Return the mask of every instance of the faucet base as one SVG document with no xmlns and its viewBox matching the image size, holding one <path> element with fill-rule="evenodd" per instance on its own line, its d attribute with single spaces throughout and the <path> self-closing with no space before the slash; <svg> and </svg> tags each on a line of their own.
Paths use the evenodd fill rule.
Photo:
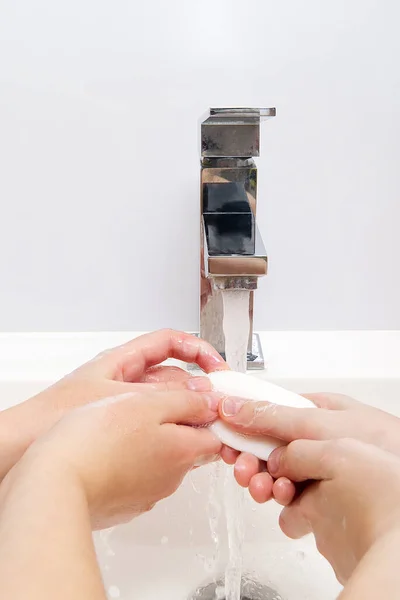
<svg viewBox="0 0 400 600">
<path fill-rule="evenodd" d="M 247 356 L 247 370 L 262 370 L 265 368 L 265 364 L 260 337 L 258 333 L 253 333 L 252 338 L 252 346 L 251 351 L 248 351 Z M 196 370 L 196 365 L 189 364 L 188 367 L 189 370 Z M 221 353 L 221 356 L 225 359 L 224 353 Z M 197 333 L 193 335 L 199 336 L 199 334 Z"/>
</svg>

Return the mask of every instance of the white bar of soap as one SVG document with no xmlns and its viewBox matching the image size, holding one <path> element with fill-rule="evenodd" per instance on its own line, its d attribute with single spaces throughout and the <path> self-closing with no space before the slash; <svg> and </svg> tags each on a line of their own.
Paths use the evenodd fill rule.
<svg viewBox="0 0 400 600">
<path fill-rule="evenodd" d="M 241 397 L 253 401 L 267 401 L 275 404 L 297 408 L 317 408 L 311 401 L 295 393 L 261 379 L 233 371 L 217 371 L 208 375 L 214 391 L 231 396 Z M 272 451 L 286 442 L 267 436 L 250 436 L 239 433 L 219 419 L 212 424 L 210 428 L 223 444 L 241 452 L 246 452 L 254 455 L 261 460 L 267 461 Z"/>
</svg>

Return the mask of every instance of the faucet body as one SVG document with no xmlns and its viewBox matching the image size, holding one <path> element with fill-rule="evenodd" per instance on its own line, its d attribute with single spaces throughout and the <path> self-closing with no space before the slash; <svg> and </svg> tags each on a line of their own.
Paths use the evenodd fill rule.
<svg viewBox="0 0 400 600">
<path fill-rule="evenodd" d="M 211 109 L 200 125 L 201 139 L 200 237 L 201 255 L 200 322 L 200 336 L 208 341 L 224 356 L 225 352 L 225 342 L 223 330 L 223 310 L 221 290 L 249 290 L 249 308 L 250 331 L 247 362 L 247 368 L 254 369 L 265 367 L 258 337 L 253 334 L 253 311 L 254 291 L 257 287 L 258 278 L 267 274 L 267 254 L 256 223 L 257 191 L 257 168 L 253 157 L 259 156 L 259 132 L 261 119 L 275 116 L 275 109 L 223 108 Z"/>
</svg>

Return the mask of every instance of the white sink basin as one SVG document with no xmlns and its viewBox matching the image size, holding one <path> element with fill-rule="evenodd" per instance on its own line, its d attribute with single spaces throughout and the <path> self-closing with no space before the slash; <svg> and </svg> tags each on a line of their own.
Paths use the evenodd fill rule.
<svg viewBox="0 0 400 600">
<path fill-rule="evenodd" d="M 162 502 L 151 512 L 126 525 L 96 535 L 96 545 L 109 597 L 124 600 L 187 600 L 198 586 L 211 580 L 214 574 L 221 574 L 227 561 L 227 536 L 222 514 L 220 561 L 213 565 L 215 547 L 211 539 L 207 511 L 211 467 L 204 467 L 191 474 L 174 496 Z M 244 567 L 260 581 L 277 590 L 284 600 L 335 600 L 340 590 L 330 566 L 318 554 L 311 538 L 295 541 L 285 538 L 276 524 L 280 508 L 272 502 L 262 506 L 256 505 L 246 494 L 245 515 L 246 536 L 244 550 Z M 314 380 L 274 380 L 280 384 L 297 392 L 331 391 L 345 393 L 400 416 L 400 379 Z M 45 385 L 40 383 L 0 381 L 1 409 L 33 394 Z"/>
</svg>

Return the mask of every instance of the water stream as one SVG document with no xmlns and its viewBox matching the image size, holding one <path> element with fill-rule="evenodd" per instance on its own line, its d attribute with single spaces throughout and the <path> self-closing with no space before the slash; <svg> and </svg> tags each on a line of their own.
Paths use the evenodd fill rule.
<svg viewBox="0 0 400 600">
<path fill-rule="evenodd" d="M 232 466 L 225 469 L 224 494 L 224 502 L 228 536 L 229 558 L 225 573 L 225 592 L 224 596 L 226 600 L 240 600 L 240 596 L 242 573 L 242 560 L 244 536 L 244 519 L 243 512 L 244 490 L 238 486 L 234 478 Z M 222 295 L 224 312 L 223 327 L 225 338 L 225 344 L 226 360 L 231 369 L 240 372 L 246 372 L 247 360 L 247 350 L 250 326 L 249 319 L 249 292 L 245 290 L 223 290 Z"/>
</svg>

